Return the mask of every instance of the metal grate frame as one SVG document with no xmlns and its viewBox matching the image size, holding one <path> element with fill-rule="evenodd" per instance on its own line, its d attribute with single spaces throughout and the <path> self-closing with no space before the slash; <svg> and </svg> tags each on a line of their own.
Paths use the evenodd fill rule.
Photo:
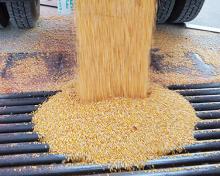
<svg viewBox="0 0 220 176">
<path fill-rule="evenodd" d="M 35 111 L 41 103 L 42 103 L 48 99 L 46 98 L 57 93 L 51 91 L 45 92 L 16 93 L 14 94 L 0 94 L 0 175 L 4 176 L 45 175 L 89 175 L 93 174 L 106 175 L 140 175 L 159 176 L 170 175 L 175 176 L 216 175 L 220 175 L 220 83 L 212 83 L 208 84 L 174 85 L 169 87 L 169 89 L 174 90 L 184 96 L 192 105 L 196 111 L 197 115 L 201 120 L 195 127 L 194 137 L 198 140 L 195 144 L 186 146 L 184 151 L 180 154 L 164 156 L 159 159 L 146 162 L 145 169 L 141 171 L 110 173 L 110 165 L 83 165 L 85 166 L 71 164 L 67 157 L 64 155 L 49 154 L 49 145 L 45 144 L 39 142 L 39 135 L 33 131 L 34 127 L 32 123 L 32 117 L 31 112 Z"/>
</svg>

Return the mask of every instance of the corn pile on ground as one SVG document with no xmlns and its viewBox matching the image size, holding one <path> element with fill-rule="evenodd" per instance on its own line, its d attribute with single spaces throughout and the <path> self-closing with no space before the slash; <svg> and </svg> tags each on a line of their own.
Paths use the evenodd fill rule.
<svg viewBox="0 0 220 176">
<path fill-rule="evenodd" d="M 181 149 L 184 145 L 194 143 L 193 135 L 194 125 L 198 120 L 192 107 L 183 97 L 178 94 L 154 84 L 150 87 L 149 97 L 144 99 L 116 98 L 106 100 L 93 103 L 82 103 L 75 91 L 75 83 L 70 83 L 63 88 L 62 92 L 52 97 L 46 102 L 41 107 L 34 116 L 35 130 L 43 136 L 42 140 L 51 146 L 51 152 L 56 153 L 68 154 L 73 161 L 91 163 L 109 163 L 113 165 L 118 165 L 128 167 L 132 165 L 141 166 L 148 160 L 161 156 L 174 149 Z"/>
</svg>

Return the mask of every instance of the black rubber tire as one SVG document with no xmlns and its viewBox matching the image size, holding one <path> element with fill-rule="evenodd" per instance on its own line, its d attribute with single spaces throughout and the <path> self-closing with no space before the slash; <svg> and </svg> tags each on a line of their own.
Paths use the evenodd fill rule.
<svg viewBox="0 0 220 176">
<path fill-rule="evenodd" d="M 158 0 L 158 4 L 157 19 L 157 23 L 161 24 L 166 22 L 167 20 L 170 16 L 172 11 L 175 4 L 175 1 L 177 0 Z"/>
<path fill-rule="evenodd" d="M 7 26 L 9 22 L 9 15 L 7 10 L 6 5 L 5 3 L 0 3 L 0 28 L 3 28 Z"/>
<path fill-rule="evenodd" d="M 40 0 L 18 0 L 16 1 L 10 1 L 6 3 L 9 14 L 11 20 L 14 25 L 21 29 L 26 29 L 34 27 L 40 15 Z"/>
<path fill-rule="evenodd" d="M 199 13 L 202 8 L 203 4 L 204 4 L 205 0 L 176 0 L 176 2 L 174 6 L 173 12 L 172 12 L 168 21 L 172 23 L 181 23 L 188 22 L 194 19 Z"/>
</svg>

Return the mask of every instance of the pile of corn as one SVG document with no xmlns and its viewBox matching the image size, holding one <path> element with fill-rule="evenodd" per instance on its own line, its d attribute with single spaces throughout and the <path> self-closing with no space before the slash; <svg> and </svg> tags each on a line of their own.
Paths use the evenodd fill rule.
<svg viewBox="0 0 220 176">
<path fill-rule="evenodd" d="M 146 161 L 163 155 L 175 149 L 181 149 L 181 146 L 195 142 L 192 133 L 197 120 L 194 110 L 186 100 L 179 95 L 154 84 L 150 86 L 148 78 L 148 70 L 150 61 L 149 56 L 155 11 L 155 0 L 78 0 L 76 7 L 77 37 L 78 41 L 77 52 L 79 68 L 79 77 L 76 83 L 74 81 L 62 88 L 62 92 L 50 98 L 36 113 L 34 118 L 35 130 L 45 137 L 41 139 L 51 145 L 51 152 L 67 154 L 72 160 L 77 162 L 96 163 L 118 165 L 126 167 L 135 166 L 142 166 Z"/>
<path fill-rule="evenodd" d="M 110 97 L 116 97 L 120 96 L 134 98 L 142 98 L 146 97 L 146 91 L 149 85 L 148 84 L 150 57 L 149 51 L 151 47 L 151 43 L 156 7 L 156 0 L 78 0 L 76 4 L 76 18 L 78 47 L 77 50 L 78 51 L 77 56 L 79 67 L 79 88 L 78 90 L 81 100 L 86 101 L 92 101 L 103 100 Z"/>
<path fill-rule="evenodd" d="M 39 133 L 43 135 L 43 141 L 51 145 L 51 152 L 65 154 L 69 155 L 73 161 L 80 161 L 90 163 L 110 163 L 114 165 L 118 165 L 129 166 L 133 165 L 140 166 L 148 160 L 161 156 L 174 149 L 180 148 L 184 145 L 189 144 L 194 142 L 193 134 L 194 126 L 197 120 L 194 110 L 188 102 L 181 96 L 176 93 L 153 84 L 148 98 L 140 99 L 120 98 L 116 98 L 90 103 L 81 103 L 79 97 L 75 92 L 75 85 L 70 84 L 63 89 L 62 92 L 50 98 L 48 102 L 44 103 L 35 115 L 34 120 L 35 126 L 35 130 Z"/>
</svg>

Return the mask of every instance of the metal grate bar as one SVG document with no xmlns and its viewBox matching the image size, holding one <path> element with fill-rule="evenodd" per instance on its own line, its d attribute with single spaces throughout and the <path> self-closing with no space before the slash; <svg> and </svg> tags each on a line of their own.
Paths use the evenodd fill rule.
<svg viewBox="0 0 220 176">
<path fill-rule="evenodd" d="M 220 103 L 218 102 L 210 103 L 212 102 L 208 103 L 191 103 L 193 107 L 196 111 L 204 111 L 215 110 L 219 110 L 220 108 Z"/>
<path fill-rule="evenodd" d="M 152 168 L 156 169 L 163 168 L 167 168 L 183 166 L 191 166 L 205 164 L 207 163 L 212 164 L 216 163 L 217 165 L 220 161 L 220 152 L 212 153 L 214 152 L 204 152 L 202 153 L 191 154 L 179 155 L 173 155 L 170 157 L 163 157 L 159 159 L 152 160 L 146 163 L 145 168 L 146 169 L 152 169 Z"/>
<path fill-rule="evenodd" d="M 196 115 L 200 118 L 204 120 L 207 119 L 220 119 L 220 111 L 213 110 L 211 111 L 204 111 L 196 112 Z"/>
<path fill-rule="evenodd" d="M 203 120 L 205 121 L 201 121 L 196 124 L 196 129 L 200 130 L 211 129 L 220 129 L 220 120 Z"/>
<path fill-rule="evenodd" d="M 64 162 L 69 162 L 68 158 L 62 155 L 46 154 L 49 150 L 48 144 L 34 143 L 34 141 L 38 141 L 39 137 L 36 133 L 28 132 L 33 130 L 33 123 L 23 123 L 32 121 L 32 115 L 21 113 L 31 113 L 38 108 L 38 104 L 45 100 L 49 94 L 39 92 L 37 93 L 30 93 L 16 94 L 0 95 L 0 122 L 0 155 L 3 155 L 0 158 L 0 174 L 15 175 L 68 175 L 97 174 L 110 172 L 109 165 L 81 165 L 77 166 L 72 164 L 61 164 Z M 216 175 L 216 173 L 220 173 L 219 169 L 220 165 L 216 165 L 220 162 L 220 134 L 220 120 L 209 120 L 212 119 L 220 119 L 220 106 L 220 82 L 219 84 L 205 85 L 203 84 L 198 87 L 186 87 L 185 90 L 176 90 L 185 96 L 190 101 L 197 112 L 198 118 L 204 119 L 196 125 L 194 135 L 196 139 L 200 141 L 194 144 L 185 146 L 185 149 L 179 154 L 177 150 L 178 155 L 169 155 L 156 160 L 147 161 L 144 168 L 151 171 L 134 172 L 133 174 L 152 175 L 168 175 L 179 176 L 204 175 L 205 172 L 208 175 Z M 173 87 L 173 89 L 184 89 L 180 87 Z M 125 175 L 126 171 L 118 174 Z M 208 163 L 213 165 L 204 165 Z M 156 170 L 149 170 L 151 169 L 158 169 Z"/>
<path fill-rule="evenodd" d="M 6 115 L 15 114 L 30 113 L 36 110 L 37 110 L 38 106 L 39 105 L 28 105 L 24 106 L 14 106 L 4 107 L 0 107 L 0 115 Z"/>
<path fill-rule="evenodd" d="M 15 106 L 30 105 L 35 105 L 43 103 L 47 98 L 45 97 L 38 97 L 34 98 L 21 98 L 5 99 L 0 99 L 0 107 L 9 106 Z"/>
<path fill-rule="evenodd" d="M 109 172 L 109 168 L 108 166 L 98 165 L 90 165 L 80 166 L 68 165 L 68 167 L 64 164 L 56 164 L 52 165 L 48 165 L 30 166 L 21 167 L 11 168 L 4 168 L 0 169 L 0 175 L 5 175 L 3 174 L 7 173 L 7 176 L 27 176 L 33 175 L 42 176 L 46 176 L 53 175 L 53 176 L 57 175 L 61 176 L 66 175 L 81 175 L 86 174 L 86 175 L 90 174 L 99 173 L 104 173 Z"/>
<path fill-rule="evenodd" d="M 100 174 L 98 175 L 101 176 L 105 176 L 103 175 L 110 176 L 118 175 L 122 176 L 131 175 L 135 175 L 146 176 L 144 175 L 153 176 L 200 176 L 205 174 L 207 176 L 219 176 L 220 170 L 220 166 L 216 164 L 217 165 L 207 165 L 195 167 L 185 167 L 182 169 L 175 168 L 171 169 L 163 170 L 141 171 L 114 173 L 109 174 L 105 174 L 99 175 L 103 173 L 109 172 L 109 168 L 106 166 L 93 165 L 81 166 L 77 166 L 71 165 L 67 166 L 62 164 L 55 164 L 53 165 L 34 166 L 30 166 L 11 168 L 4 168 L 0 170 L 0 175 L 7 173 L 7 176 L 15 176 L 13 175 L 20 176 L 35 175 L 39 176 L 60 175 L 60 176 L 69 175 L 79 175 Z"/>
<path fill-rule="evenodd" d="M 22 132 L 28 132 L 33 131 L 33 124 L 31 123 L 13 123 L 11 124 L 0 124 L 0 133 L 7 133 Z"/>
<path fill-rule="evenodd" d="M 6 133 L 4 134 L 0 134 L 0 144 L 13 143 L 29 142 L 35 142 L 39 140 L 39 137 L 37 133 Z M 0 147 L 1 149 L 1 145 Z"/>
<path fill-rule="evenodd" d="M 195 139 L 200 140 L 207 140 L 220 139 L 220 130 L 203 130 L 199 131 L 196 131 L 194 134 Z M 220 151 L 220 148 L 219 149 Z"/>
<path fill-rule="evenodd" d="M 220 88 L 220 83 L 203 83 L 201 84 L 190 84 L 174 85 L 168 86 L 168 88 L 173 90 L 182 89 L 195 89 L 210 88 Z"/>
<path fill-rule="evenodd" d="M 0 124 L 11 123 L 16 123 L 27 122 L 31 122 L 32 118 L 32 115 L 26 114 L 20 114 L 16 115 L 0 115 Z"/>
<path fill-rule="evenodd" d="M 220 93 L 220 88 L 215 88 L 213 89 L 210 88 L 206 89 L 192 89 L 186 90 L 188 89 L 184 90 L 179 90 L 175 91 L 177 92 L 184 96 L 194 96 L 209 95 L 219 95 Z"/>
<path fill-rule="evenodd" d="M 1 156 L 0 159 L 0 167 L 6 167 L 31 165 L 39 165 L 56 164 L 60 164 L 66 161 L 66 157 L 63 155 L 59 155 L 43 153 L 39 153 L 41 154 L 27 154 L 13 155 L 9 155 Z"/>
<path fill-rule="evenodd" d="M 201 103 L 216 102 L 220 102 L 220 95 L 205 95 L 201 96 L 185 96 L 186 99 L 191 103 Z"/>
<path fill-rule="evenodd" d="M 1 144 L 0 147 L 0 155 L 5 155 L 16 154 L 33 153 L 37 153 L 48 152 L 49 150 L 49 146 L 47 144 L 35 143 L 13 143 L 11 144 Z"/>
<path fill-rule="evenodd" d="M 4 99 L 19 98 L 24 98 L 39 97 L 46 97 L 54 95 L 59 91 L 42 91 L 40 92 L 32 92 L 18 93 L 4 94 L 0 94 L 0 99 Z"/>
<path fill-rule="evenodd" d="M 181 169 L 177 168 L 170 169 L 166 169 L 147 171 L 139 171 L 115 173 L 106 174 L 102 174 L 94 175 L 95 176 L 128 176 L 132 175 L 139 176 L 219 176 L 220 170 L 220 165 L 203 165 L 205 166 L 191 167 L 185 167 Z"/>
<path fill-rule="evenodd" d="M 220 141 L 203 141 L 205 142 L 200 142 L 190 145 L 185 146 L 183 151 L 180 153 L 194 153 L 198 152 L 213 151 L 219 151 L 220 149 Z"/>
</svg>

